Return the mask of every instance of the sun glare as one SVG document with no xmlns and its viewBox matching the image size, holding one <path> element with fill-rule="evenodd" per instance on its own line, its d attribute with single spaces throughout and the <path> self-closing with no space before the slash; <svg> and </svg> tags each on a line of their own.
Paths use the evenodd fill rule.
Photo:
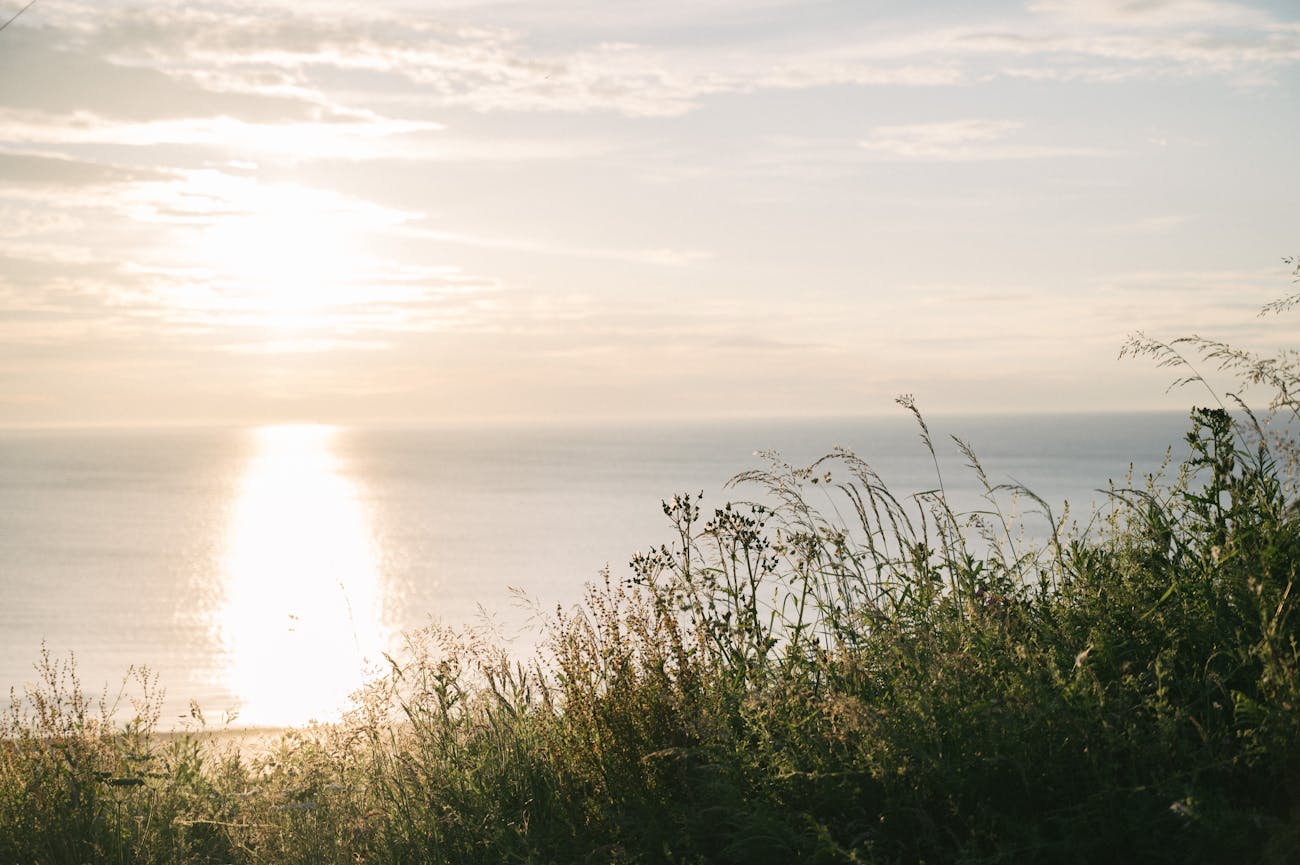
<svg viewBox="0 0 1300 865">
<path fill-rule="evenodd" d="M 368 264 L 361 239 L 366 227 L 366 215 L 349 208 L 346 200 L 297 186 L 267 185 L 242 181 L 228 184 L 221 192 L 229 207 L 203 229 L 199 242 L 199 255 L 232 307 L 249 313 L 262 323 L 282 329 L 302 330 L 325 324 L 331 311 L 363 300 Z"/>
<path fill-rule="evenodd" d="M 332 427 L 291 425 L 262 428 L 256 432 L 256 453 L 246 473 L 229 532 L 225 561 L 226 593 L 218 627 L 227 658 L 228 686 L 239 697 L 239 721 L 250 725 L 290 725 L 336 716 L 348 695 L 362 683 L 366 666 L 381 659 L 386 635 L 380 619 L 382 598 L 375 550 L 366 515 L 353 485 L 342 474 L 331 445 L 337 433 Z"/>
</svg>

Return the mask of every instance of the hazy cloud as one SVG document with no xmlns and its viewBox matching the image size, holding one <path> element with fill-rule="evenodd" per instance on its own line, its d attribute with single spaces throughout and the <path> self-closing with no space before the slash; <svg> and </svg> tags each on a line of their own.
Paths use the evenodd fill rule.
<svg viewBox="0 0 1300 865">
<path fill-rule="evenodd" d="M 377 127 L 376 136 L 432 128 L 426 112 L 439 106 L 462 106 L 482 111 L 613 112 L 639 117 L 672 117 L 691 112 L 710 96 L 833 86 L 952 86 L 988 75 L 1112 80 L 1160 71 L 1187 74 L 1224 74 L 1261 80 L 1278 67 L 1300 61 L 1294 22 L 1277 21 L 1260 10 L 1208 0 L 1103 0 L 1043 0 L 993 26 L 936 26 L 903 17 L 886 37 L 848 26 L 812 49 L 796 40 L 667 47 L 634 41 L 604 41 L 546 51 L 513 29 L 458 23 L 426 9 L 336 6 L 329 9 L 208 0 L 200 3 L 59 4 L 39 16 L 40 41 L 30 36 L 19 44 L 25 65 L 12 64 L 0 101 L 14 107 L 59 106 L 68 114 L 93 107 L 106 117 L 135 116 L 147 102 L 151 115 L 136 135 L 233 137 L 237 141 L 273 115 L 288 127 L 284 136 L 325 134 L 327 124 L 342 123 L 333 133 L 347 137 L 347 124 Z M 46 94 L 35 66 L 59 70 L 66 62 L 78 66 L 76 80 L 94 82 L 90 93 L 63 85 Z M 574 26 L 588 13 L 575 7 L 569 14 Z M 221 119 L 195 128 L 196 117 Z"/>
<path fill-rule="evenodd" d="M 421 238 L 444 243 L 490 249 L 496 249 L 556 256 L 605 260 L 673 267 L 684 266 L 706 260 L 711 257 L 707 252 L 691 250 L 657 249 L 637 250 L 576 246 L 561 242 L 533 239 L 485 236 L 425 227 L 411 227 L 401 232 L 403 236 Z"/>
<path fill-rule="evenodd" d="M 79 187 L 163 179 L 166 175 L 165 171 L 127 166 L 35 153 L 11 152 L 0 151 L 0 176 L 5 176 L 9 185 L 72 187 Z"/>
<path fill-rule="evenodd" d="M 1005 139 L 1011 137 L 1024 126 L 1016 121 L 977 119 L 960 120 L 874 127 L 859 143 L 860 148 L 872 158 L 886 159 L 961 162 L 972 161 L 1105 155 L 1104 151 L 1074 146 L 1062 146 L 1006 143 Z"/>
<path fill-rule="evenodd" d="M 1234 4 L 1183 0 L 1046 0 L 1028 5 L 1029 17 L 1004 28 L 970 28 L 954 41 L 965 51 L 1000 63 L 999 72 L 1015 77 L 1054 80 L 1120 81 L 1138 77 L 1177 76 L 1223 76 L 1246 84 L 1267 84 L 1276 71 L 1300 62 L 1300 40 L 1296 39 L 1297 22 L 1276 20 L 1263 11 Z"/>
<path fill-rule="evenodd" d="M 1096 379 L 1093 402 L 1142 399 L 1128 382 L 1094 373 L 1127 327 L 1157 321 L 1172 334 L 1216 323 L 1254 339 L 1253 306 L 1288 284 L 1274 272 L 1238 284 L 1239 265 L 1283 242 L 1291 182 L 1286 114 L 1300 57 L 1300 25 L 1280 9 L 1205 0 L 1058 0 L 959 7 L 733 0 L 506 3 L 484 0 L 295 3 L 240 0 L 62 1 L 36 4 L 0 43 L 0 353 L 22 367 L 21 397 L 43 376 L 72 395 L 56 416 L 78 417 L 84 393 L 170 406 L 147 387 L 153 371 L 188 386 L 191 371 L 237 403 L 245 371 L 297 359 L 303 378 L 286 377 L 282 391 L 326 405 L 342 380 L 355 395 L 418 390 L 431 369 L 455 369 L 455 396 L 549 409 L 551 395 L 625 389 L 630 407 L 667 395 L 708 412 L 779 392 L 832 407 L 876 381 L 889 390 L 918 378 L 1007 390 L 1031 368 L 1045 377 Z M 101 388 L 100 372 L 122 366 L 138 377 Z M 1223 83 L 1261 85 L 1246 101 Z M 1159 80 L 1160 87 L 1110 87 L 1110 82 Z M 94 385 L 58 378 L 72 365 Z"/>
<path fill-rule="evenodd" d="M 363 159 L 412 157 L 428 150 L 422 145 L 394 139 L 441 130 L 441 124 L 371 118 L 365 121 L 325 123 L 251 123 L 227 116 L 202 117 L 122 123 L 90 112 L 58 115 L 0 110 L 0 142 L 56 148 L 60 146 L 98 144 L 144 147 L 167 145 L 185 145 L 222 149 L 234 154 L 309 159 Z"/>
<path fill-rule="evenodd" d="M 1266 13 L 1243 5 L 1212 0 L 1037 0 L 1028 4 L 1027 8 L 1031 13 L 1055 16 L 1070 20 L 1126 27 L 1132 26 L 1161 28 L 1206 26 L 1259 27 L 1269 24 L 1270 20 Z"/>
</svg>

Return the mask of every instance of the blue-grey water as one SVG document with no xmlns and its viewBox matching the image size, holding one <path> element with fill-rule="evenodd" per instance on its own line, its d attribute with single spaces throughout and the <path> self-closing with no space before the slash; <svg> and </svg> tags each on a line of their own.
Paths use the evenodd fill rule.
<svg viewBox="0 0 1300 865">
<path fill-rule="evenodd" d="M 237 709 L 240 723 L 284 724 L 326 715 L 359 680 L 362 659 L 373 663 L 398 645 L 401 633 L 434 619 L 453 625 L 480 625 L 491 618 L 523 647 L 536 637 L 510 589 L 516 588 L 545 608 L 573 603 L 606 564 L 619 577 L 633 552 L 671 539 L 659 502 L 680 492 L 703 492 L 706 508 L 753 492 L 722 489 L 732 475 L 761 464 L 754 452 L 776 448 L 789 462 L 806 462 L 840 444 L 866 458 L 898 494 L 936 487 L 935 468 L 908 416 L 869 419 L 416 429 L 298 427 L 192 430 L 2 431 L 0 439 L 0 685 L 22 695 L 44 643 L 56 657 L 74 653 L 83 683 L 93 691 L 117 685 L 129 664 L 149 664 L 167 691 L 162 725 L 175 726 L 196 700 L 211 721 Z M 973 445 L 993 483 L 1015 480 L 1033 489 L 1057 510 L 1067 498 L 1077 516 L 1102 499 L 1098 489 L 1160 468 L 1171 445 L 1179 455 L 1187 418 L 1180 413 L 931 418 L 945 487 L 962 507 L 978 506 L 977 481 L 947 436 L 957 434 Z"/>
</svg>

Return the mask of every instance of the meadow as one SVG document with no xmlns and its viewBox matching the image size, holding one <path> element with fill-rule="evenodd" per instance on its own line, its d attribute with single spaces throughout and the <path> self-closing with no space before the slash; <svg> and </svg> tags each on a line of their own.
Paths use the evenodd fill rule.
<svg viewBox="0 0 1300 865">
<path fill-rule="evenodd" d="M 774 862 L 881 863 L 1293 862 L 1300 845 L 1300 624 L 1295 586 L 1300 549 L 1293 439 L 1284 423 L 1300 413 L 1294 354 L 1262 357 L 1198 337 L 1166 344 L 1137 337 L 1125 348 L 1199 382 L 1193 363 L 1206 363 L 1272 393 L 1265 425 L 1230 398 L 1189 414 L 1189 459 L 1160 476 L 1112 487 L 1108 506 L 1080 523 L 1024 490 L 993 484 L 969 447 L 966 466 L 936 466 L 931 490 L 891 492 L 862 456 L 839 450 L 806 467 L 769 460 L 734 481 L 735 500 L 715 508 L 688 494 L 663 503 L 671 540 L 634 556 L 628 579 L 609 573 L 578 609 L 553 612 L 541 650 L 522 661 L 470 632 L 432 626 L 412 634 L 340 722 L 286 731 L 255 743 L 203 730 L 159 732 L 159 684 L 145 668 L 130 672 L 129 705 L 83 691 L 71 660 L 42 657 L 40 685 L 13 697 L 0 734 L 0 863 Z M 973 471 L 985 486 L 987 508 L 961 512 L 948 506 L 943 474 Z M 1048 527 L 1046 544 L 1025 542 L 1014 514 L 1033 511 Z M 899 399 L 932 454 L 929 427 L 910 398 Z M 1270 308 L 1285 313 L 1300 294 Z"/>
</svg>

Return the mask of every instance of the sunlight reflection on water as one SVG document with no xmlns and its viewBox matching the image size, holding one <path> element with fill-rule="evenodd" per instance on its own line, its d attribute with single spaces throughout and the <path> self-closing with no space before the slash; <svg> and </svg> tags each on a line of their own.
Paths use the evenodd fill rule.
<svg viewBox="0 0 1300 865">
<path fill-rule="evenodd" d="M 242 482 L 230 527 L 224 562 L 225 592 L 216 627 L 227 658 L 227 685 L 237 698 L 240 724 L 289 725 L 336 717 L 347 696 L 362 683 L 366 666 L 382 658 L 386 634 L 381 622 L 382 596 L 375 547 L 366 512 L 351 481 L 342 475 L 332 444 L 338 430 L 325 426 L 286 425 L 256 430 L 256 451 Z"/>
</svg>

